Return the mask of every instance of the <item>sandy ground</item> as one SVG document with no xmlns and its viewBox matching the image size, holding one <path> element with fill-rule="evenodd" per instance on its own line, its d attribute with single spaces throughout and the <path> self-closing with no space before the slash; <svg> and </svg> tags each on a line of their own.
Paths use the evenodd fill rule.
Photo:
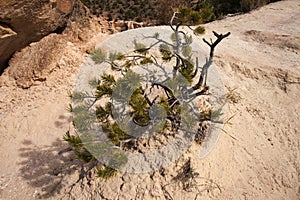
<svg viewBox="0 0 300 200">
<path fill-rule="evenodd" d="M 51 73 L 45 82 L 38 83 L 27 90 L 17 88 L 12 80 L 5 73 L 0 79 L 5 82 L 0 88 L 0 199 L 28 199 L 40 198 L 63 199 L 249 199 L 300 199 L 300 54 L 300 1 L 290 0 L 271 4 L 248 14 L 230 17 L 206 25 L 207 31 L 206 38 L 212 37 L 210 30 L 233 33 L 217 47 L 215 63 L 219 68 L 225 85 L 228 90 L 227 117 L 232 119 L 225 125 L 223 133 L 213 151 L 205 159 L 199 159 L 196 154 L 197 146 L 193 145 L 183 158 L 191 158 L 191 165 L 199 174 L 194 190 L 187 191 L 167 183 L 169 179 L 164 177 L 158 172 L 151 175 L 120 175 L 106 182 L 95 180 L 90 187 L 83 183 L 74 187 L 70 194 L 70 187 L 78 178 L 79 164 L 66 155 L 58 153 L 67 146 L 61 139 L 64 133 L 69 129 L 71 117 L 67 110 L 69 102 L 68 94 L 72 89 L 80 63 L 62 68 L 58 68 Z M 175 163 L 166 170 L 170 174 L 175 173 L 178 167 Z M 77 55 L 83 59 L 83 55 Z"/>
</svg>

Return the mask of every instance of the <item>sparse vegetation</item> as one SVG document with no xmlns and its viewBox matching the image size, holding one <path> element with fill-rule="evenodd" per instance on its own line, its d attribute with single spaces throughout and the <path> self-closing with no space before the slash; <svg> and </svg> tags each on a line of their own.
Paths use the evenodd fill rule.
<svg viewBox="0 0 300 200">
<path fill-rule="evenodd" d="M 93 169 L 95 168 L 96 170 L 97 176 L 104 179 L 107 179 L 116 175 L 117 171 L 109 166 L 106 166 L 99 162 L 90 152 L 84 145 L 79 135 L 75 133 L 71 135 L 69 131 L 67 131 L 63 138 L 70 145 L 70 149 L 67 150 L 75 153 L 75 159 L 80 159 L 83 163 L 81 171 L 81 173 L 77 182 L 86 178 L 89 182 L 91 178 L 91 174 Z"/>
<path fill-rule="evenodd" d="M 236 93 L 236 88 L 233 89 L 229 88 L 228 87 L 228 91 L 226 95 L 226 99 L 230 102 L 236 104 L 234 103 L 238 103 L 241 99 L 241 97 L 239 93 L 237 91 Z"/>
<path fill-rule="evenodd" d="M 154 23 L 157 25 L 169 24 L 169 21 L 174 11 L 174 8 L 187 8 L 191 9 L 194 13 L 199 13 L 201 20 L 204 23 L 219 19 L 228 14 L 232 14 L 242 12 L 248 12 L 256 8 L 272 2 L 279 1 L 277 0 L 230 0 L 226 1 L 218 0 L 200 0 L 196 1 L 192 0 L 134 0 L 127 1 L 123 0 L 116 0 L 112 1 L 104 0 L 82 0 L 83 3 L 88 6 L 94 15 L 98 15 L 105 16 L 110 20 L 127 20 L 142 21 Z"/>
<path fill-rule="evenodd" d="M 63 139 L 68 142 L 78 158 L 86 162 L 89 166 L 85 174 L 95 168 L 99 177 L 106 179 L 116 174 L 119 169 L 127 163 L 127 158 L 123 151 L 139 151 L 138 143 L 145 133 L 156 133 L 166 138 L 174 137 L 179 131 L 187 131 L 196 135 L 199 145 L 205 137 L 205 128 L 200 128 L 199 123 L 210 121 L 217 121 L 218 117 L 222 115 L 221 111 L 203 110 L 197 113 L 192 106 L 187 103 L 208 92 L 209 88 L 206 83 L 208 70 L 213 61 L 215 47 L 231 33 L 221 34 L 213 32 L 217 40 L 203 40 L 210 48 L 210 55 L 200 69 L 198 58 L 194 58 L 192 54 L 192 36 L 180 29 L 181 25 L 194 25 L 202 22 L 201 15 L 187 7 L 183 7 L 174 13 L 170 21 L 170 27 L 174 33 L 170 36 L 170 41 L 163 40 L 158 33 L 151 36 L 144 36 L 156 41 L 149 46 L 133 40 L 134 50 L 126 53 L 116 52 L 106 52 L 101 49 L 95 49 L 89 52 L 92 59 L 96 64 L 106 63 L 110 65 L 112 71 L 101 75 L 100 79 L 89 81 L 90 85 L 96 89 L 94 95 L 75 91 L 71 96 L 73 103 L 69 110 L 73 112 L 73 124 L 79 135 L 71 135 L 68 131 Z M 162 80 L 157 78 L 156 72 L 149 71 L 147 79 L 132 70 L 137 66 L 142 66 L 146 68 L 150 66 L 160 68 L 164 73 Z M 94 125 L 99 126 L 105 136 L 100 136 L 92 132 Z M 203 28 L 197 28 L 193 31 L 198 34 L 203 32 Z M 164 68 L 172 68 L 171 73 L 167 74 Z M 101 139 L 107 137 L 109 141 Z M 114 72 L 120 75 L 115 77 Z"/>
</svg>

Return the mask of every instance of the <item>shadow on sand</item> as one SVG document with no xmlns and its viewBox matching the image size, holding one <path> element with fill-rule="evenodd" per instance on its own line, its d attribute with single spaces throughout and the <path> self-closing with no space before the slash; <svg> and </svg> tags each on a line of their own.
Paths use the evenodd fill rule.
<svg viewBox="0 0 300 200">
<path fill-rule="evenodd" d="M 60 193 L 67 181 L 65 180 L 66 176 L 72 174 L 80 168 L 81 162 L 77 160 L 74 160 L 74 156 L 69 152 L 67 150 L 68 147 L 66 143 L 58 139 L 49 146 L 45 146 L 39 147 L 34 145 L 31 141 L 27 140 L 23 141 L 24 147 L 19 149 L 21 157 L 23 158 L 22 162 L 18 163 L 21 165 L 20 172 L 20 176 L 24 178 L 32 187 L 37 188 L 39 193 L 34 195 L 38 198 L 49 198 L 55 195 Z"/>
</svg>

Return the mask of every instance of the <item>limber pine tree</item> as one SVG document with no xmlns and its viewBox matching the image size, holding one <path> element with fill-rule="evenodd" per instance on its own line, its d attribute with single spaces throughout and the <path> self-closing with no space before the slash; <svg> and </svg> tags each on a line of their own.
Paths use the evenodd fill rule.
<svg viewBox="0 0 300 200">
<path fill-rule="evenodd" d="M 190 112 L 196 114 L 191 108 L 183 108 L 182 101 L 190 101 L 199 96 L 206 94 L 209 88 L 207 84 L 208 69 L 213 63 L 214 52 L 216 47 L 222 40 L 230 35 L 230 32 L 222 34 L 213 31 L 216 41 L 203 39 L 203 40 L 210 48 L 209 56 L 201 68 L 197 57 L 195 61 L 193 61 L 191 45 L 192 41 L 192 36 L 181 30 L 181 26 L 185 25 L 192 29 L 190 25 L 198 23 L 200 18 L 197 12 L 183 8 L 174 13 L 170 21 L 170 27 L 173 33 L 171 37 L 172 43 L 161 39 L 159 34 L 157 33 L 152 36 L 143 36 L 156 40 L 153 44 L 147 46 L 137 41 L 133 41 L 135 47 L 133 51 L 128 53 L 111 52 L 108 54 L 101 49 L 94 49 L 90 54 L 92 59 L 96 64 L 107 63 L 110 65 L 112 70 L 120 72 L 121 77 L 117 79 L 111 74 L 103 73 L 99 80 L 90 81 L 90 85 L 96 87 L 95 95 L 75 91 L 71 96 L 76 105 L 70 106 L 70 111 L 74 113 L 73 123 L 75 128 L 78 133 L 73 135 L 67 132 L 64 137 L 77 157 L 87 163 L 88 167 L 82 169 L 80 179 L 89 177 L 93 168 L 97 168 L 97 173 L 99 177 L 106 178 L 113 176 L 122 165 L 126 164 L 127 159 L 123 151 L 126 150 L 132 151 L 136 148 L 135 144 L 143 134 L 142 131 L 150 131 L 142 128 L 151 125 L 151 131 L 155 131 L 161 134 L 166 134 L 171 132 L 175 135 L 179 130 L 183 120 L 186 126 L 181 128 L 187 131 L 194 128 L 199 123 L 192 120 L 184 112 Z M 84 143 L 81 134 L 89 131 L 96 121 L 110 141 L 115 150 L 111 154 L 109 163 L 104 163 L 95 155 L 106 154 L 98 145 L 88 148 Z M 143 66 L 153 65 L 159 68 L 167 74 L 165 67 L 172 67 L 172 78 L 167 75 L 164 80 L 157 80 L 154 73 L 150 78 L 145 79 L 133 71 L 134 67 L 138 65 Z M 117 110 L 123 118 L 121 121 L 116 119 L 116 115 L 113 115 L 114 110 L 112 101 L 116 101 L 124 105 L 128 102 L 130 103 L 122 110 Z M 155 122 L 151 121 L 151 107 L 156 106 L 156 111 L 161 118 L 158 117 Z M 193 29 L 195 34 L 203 33 L 204 29 L 200 27 Z M 160 53 L 160 57 L 155 56 L 152 52 L 156 46 Z M 105 99 L 107 103 L 103 106 L 96 103 Z M 209 116 L 199 119 L 206 120 L 214 120 Z M 162 107 L 165 111 L 166 116 L 163 115 L 164 111 L 160 110 Z M 179 84 L 186 81 L 190 84 Z M 202 133 L 198 133 L 202 135 L 202 139 L 206 136 Z M 162 119 L 163 117 L 167 118 L 163 123 Z M 147 84 L 140 84 L 143 80 Z M 181 100 L 177 94 L 180 93 Z M 183 76 L 185 80 L 181 80 Z"/>
</svg>

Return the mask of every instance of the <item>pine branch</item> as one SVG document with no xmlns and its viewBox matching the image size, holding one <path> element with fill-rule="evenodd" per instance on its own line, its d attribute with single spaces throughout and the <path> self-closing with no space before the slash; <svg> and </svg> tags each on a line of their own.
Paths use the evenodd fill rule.
<svg viewBox="0 0 300 200">
<path fill-rule="evenodd" d="M 77 148 L 82 146 L 82 142 L 79 136 L 77 135 L 71 135 L 69 131 L 67 131 L 63 137 L 64 140 L 68 142 L 70 146 Z"/>
</svg>

